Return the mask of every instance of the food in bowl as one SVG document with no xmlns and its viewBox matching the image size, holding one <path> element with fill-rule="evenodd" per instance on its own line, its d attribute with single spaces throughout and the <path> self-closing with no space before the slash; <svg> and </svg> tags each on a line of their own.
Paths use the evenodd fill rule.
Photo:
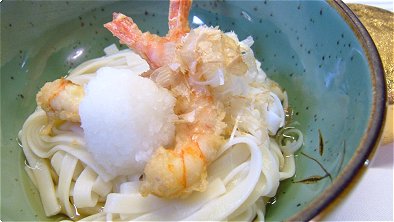
<svg viewBox="0 0 394 222">
<path fill-rule="evenodd" d="M 295 172 L 294 154 L 303 144 L 303 134 L 286 120 L 289 109 L 286 92 L 276 83 L 266 76 L 250 47 L 253 43 L 251 36 L 241 41 L 233 31 L 225 33 L 218 28 L 203 26 L 190 30 L 187 19 L 191 5 L 190 1 L 172 0 L 170 4 L 169 17 L 169 33 L 164 37 L 141 32 L 131 18 L 115 12 L 113 21 L 104 25 L 109 30 L 131 49 L 119 51 L 114 45 L 106 48 L 106 56 L 87 61 L 71 71 L 68 76 L 45 84 L 37 95 L 38 108 L 26 121 L 19 135 L 28 164 L 25 169 L 38 190 L 47 216 L 63 213 L 73 220 L 195 220 L 242 220 L 263 219 L 265 206 L 269 198 L 275 196 L 280 181 L 292 177 Z"/>
</svg>

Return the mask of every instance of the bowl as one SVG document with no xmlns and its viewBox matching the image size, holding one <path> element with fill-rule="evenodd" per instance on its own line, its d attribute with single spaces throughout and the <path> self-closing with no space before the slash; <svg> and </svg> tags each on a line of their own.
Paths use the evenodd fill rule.
<svg viewBox="0 0 394 222">
<path fill-rule="evenodd" d="M 282 182 L 276 196 L 267 207 L 266 220 L 310 220 L 321 212 L 341 193 L 367 161 L 378 144 L 385 115 L 385 84 L 381 61 L 374 44 L 364 27 L 347 6 L 339 1 L 195 1 L 189 19 L 191 26 L 196 27 L 201 24 L 216 26 L 225 31 L 235 30 L 241 40 L 250 35 L 255 39 L 253 49 L 267 75 L 286 89 L 294 115 L 304 136 L 304 145 L 296 156 L 296 175 L 292 178 Z M 1 137 L 1 219 L 5 221 L 12 220 L 46 220 L 37 192 L 24 171 L 25 159 L 16 139 L 24 121 L 36 108 L 35 95 L 44 83 L 64 75 L 72 68 L 86 60 L 103 55 L 103 48 L 117 41 L 102 25 L 111 20 L 112 12 L 122 12 L 133 18 L 144 31 L 160 34 L 166 34 L 168 3 L 164 1 L 94 1 L 6 1 L 1 4 L 2 21 L 1 26 Z M 61 217 L 53 217 L 48 220 L 57 220 Z"/>
</svg>

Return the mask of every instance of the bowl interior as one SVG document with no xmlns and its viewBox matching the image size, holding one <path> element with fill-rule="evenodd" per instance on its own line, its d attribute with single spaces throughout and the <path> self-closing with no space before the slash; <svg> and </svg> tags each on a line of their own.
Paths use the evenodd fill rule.
<svg viewBox="0 0 394 222">
<path fill-rule="evenodd" d="M 241 40 L 250 35 L 256 40 L 252 48 L 256 56 L 262 63 L 262 67 L 270 77 L 286 89 L 298 128 L 304 133 L 304 145 L 296 157 L 296 174 L 294 178 L 282 182 L 276 197 L 271 200 L 266 217 L 267 220 L 284 220 L 305 208 L 331 185 L 356 153 L 367 127 L 372 110 L 373 85 L 365 52 L 351 29 L 333 6 L 323 1 L 240 1 L 204 2 L 195 1 L 189 19 L 193 28 L 201 24 L 216 26 L 225 31 L 235 31 Z M 38 194 L 26 175 L 24 169 L 24 156 L 15 139 L 24 121 L 35 108 L 35 95 L 41 86 L 46 82 L 67 74 L 69 70 L 86 60 L 104 55 L 103 48 L 117 41 L 102 25 L 111 20 L 112 12 L 122 12 L 132 17 L 143 30 L 163 35 L 167 30 L 167 19 L 168 3 L 164 1 L 93 2 L 75 1 L 44 2 L 38 1 L 21 2 L 17 1 L 6 1 L 1 4 L 2 19 L 1 58 L 1 130 L 2 134 L 1 147 L 1 166 L 2 220 L 28 220 L 45 219 Z"/>
</svg>

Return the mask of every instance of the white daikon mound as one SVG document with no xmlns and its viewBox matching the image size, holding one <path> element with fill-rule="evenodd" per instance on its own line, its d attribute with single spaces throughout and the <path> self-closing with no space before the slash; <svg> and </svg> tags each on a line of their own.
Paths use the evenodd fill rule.
<svg viewBox="0 0 394 222">
<path fill-rule="evenodd" d="M 89 152 L 91 152 L 95 160 L 109 173 L 114 176 L 125 175 L 133 175 L 142 173 L 145 165 L 147 161 L 156 148 L 170 144 L 173 139 L 175 131 L 174 121 L 176 117 L 173 110 L 176 100 L 168 90 L 157 85 L 150 79 L 144 78 L 129 70 L 105 67 L 97 70 L 97 76 L 90 81 L 85 87 L 85 96 L 82 101 L 79 108 L 79 112 L 81 119 L 81 123 Z"/>
</svg>

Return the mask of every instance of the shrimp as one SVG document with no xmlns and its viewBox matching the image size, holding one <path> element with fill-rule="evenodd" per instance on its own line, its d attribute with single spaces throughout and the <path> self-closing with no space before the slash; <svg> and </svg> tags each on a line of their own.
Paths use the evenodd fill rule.
<svg viewBox="0 0 394 222">
<path fill-rule="evenodd" d="M 148 32 L 143 33 L 134 22 L 132 19 L 120 13 L 113 13 L 113 21 L 105 24 L 104 27 L 105 27 L 114 34 L 113 35 L 119 38 L 121 43 L 125 44 L 139 54 L 143 58 L 145 59 L 153 70 L 170 63 L 170 59 L 173 58 L 175 48 L 175 44 L 182 36 L 190 31 L 188 20 L 188 16 L 191 5 L 191 1 L 187 0 L 170 0 L 169 15 L 169 32 L 164 38 Z"/>
<path fill-rule="evenodd" d="M 204 191 L 207 184 L 207 165 L 215 158 L 217 151 L 223 142 L 222 132 L 225 127 L 223 120 L 225 114 L 215 102 L 207 87 L 193 86 L 186 76 L 195 75 L 187 64 L 183 69 L 183 74 L 179 69 L 171 74 L 181 78 L 172 78 L 172 82 L 167 87 L 177 96 L 177 102 L 175 109 L 177 114 L 194 113 L 194 118 L 192 122 L 178 123 L 176 127 L 175 145 L 171 148 L 158 148 L 145 166 L 143 177 L 140 188 L 140 193 L 145 196 L 149 194 L 153 194 L 160 197 L 171 198 L 185 197 L 194 191 Z M 132 19 L 118 13 L 114 13 L 114 20 L 104 25 L 108 29 L 124 43 L 148 61 L 152 72 L 168 67 L 171 63 L 182 64 L 179 58 L 179 50 L 182 46 L 181 38 L 187 35 L 190 30 L 187 19 L 192 1 L 178 1 L 170 1 L 169 22 L 168 20 L 169 31 L 166 36 L 162 37 L 148 33 L 142 33 Z M 184 93 L 176 93 L 179 88 L 183 89 Z"/>
<path fill-rule="evenodd" d="M 225 115 L 212 102 L 212 97 L 200 92 L 191 91 L 190 101 L 177 101 L 180 103 L 176 108 L 182 106 L 187 107 L 183 112 L 195 111 L 195 121 L 188 123 L 181 123 L 176 126 L 176 135 L 174 149 L 169 148 L 165 149 L 161 147 L 155 151 L 153 155 L 149 160 L 144 170 L 144 173 L 140 188 L 140 193 L 144 196 L 151 194 L 161 197 L 169 198 L 186 197 L 193 191 L 205 191 L 207 183 L 207 167 L 214 158 L 218 149 L 224 141 L 221 134 L 225 125 L 222 121 Z"/>
<path fill-rule="evenodd" d="M 49 121 L 47 127 L 43 131 L 44 134 L 48 134 L 51 130 L 52 126 L 56 120 L 62 120 L 74 122 L 80 122 L 79 109 L 79 105 L 84 95 L 83 87 L 68 80 L 63 78 L 54 81 L 46 83 L 41 89 L 36 96 L 37 103 L 46 113 Z"/>
<path fill-rule="evenodd" d="M 224 140 L 222 134 L 226 125 L 223 121 L 225 114 L 215 102 L 208 86 L 198 86 L 190 82 L 190 76 L 202 76 L 196 74 L 192 64 L 201 59 L 194 58 L 189 61 L 183 60 L 181 50 L 184 38 L 188 35 L 190 30 L 187 19 L 192 1 L 171 0 L 169 11 L 169 31 L 166 36 L 162 37 L 147 32 L 143 34 L 133 20 L 120 13 L 114 13 L 113 21 L 104 25 L 108 29 L 126 45 L 148 61 L 152 73 L 158 72 L 163 74 L 163 68 L 177 78 L 168 78 L 170 83 L 165 86 L 174 93 L 177 99 L 175 111 L 178 116 L 189 113 L 193 113 L 193 121 L 179 122 L 176 126 L 175 144 L 171 147 L 159 147 L 148 161 L 145 167 L 140 187 L 140 193 L 144 196 L 151 194 L 161 197 L 170 198 L 187 197 L 192 191 L 205 191 L 207 183 L 207 166 L 215 157 Z M 182 67 L 176 70 L 167 67 L 171 64 L 177 64 Z M 181 89 L 182 93 L 177 93 Z"/>
<path fill-rule="evenodd" d="M 191 5 L 191 0 L 170 0 L 168 23 L 169 30 L 166 36 L 162 37 L 147 32 L 143 33 L 131 18 L 119 13 L 113 13 L 113 21 L 103 25 L 125 44 L 148 62 L 150 69 L 144 76 L 151 79 L 171 91 L 177 100 L 173 111 L 181 118 L 176 123 L 174 143 L 167 147 L 158 147 L 154 152 L 146 164 L 140 186 L 140 193 L 144 196 L 151 194 L 165 198 L 172 198 L 185 197 L 195 191 L 205 191 L 207 184 L 207 169 L 209 165 L 216 157 L 220 148 L 224 142 L 223 136 L 226 126 L 224 122 L 225 112 L 222 104 L 215 100 L 211 86 L 201 83 L 208 82 L 208 79 L 227 70 L 231 70 L 243 75 L 246 71 L 246 65 L 242 60 L 242 54 L 236 41 L 215 28 L 199 28 L 190 32 L 188 21 L 188 16 Z M 64 79 L 45 84 L 37 96 L 37 102 L 46 112 L 50 119 L 58 119 L 79 122 L 78 105 L 83 96 L 83 87 Z M 182 119 L 186 114 L 189 118 Z"/>
<path fill-rule="evenodd" d="M 148 33 L 142 33 L 132 19 L 125 16 L 119 13 L 114 13 L 114 21 L 104 25 L 122 40 L 127 45 L 132 48 L 148 61 L 153 70 L 169 63 L 162 58 L 171 58 L 170 54 L 174 54 L 175 48 L 169 50 L 174 43 L 179 40 L 182 36 L 190 31 L 187 18 L 191 5 L 191 1 L 182 1 L 178 0 L 170 2 L 169 19 L 169 32 L 166 37 L 160 37 L 156 35 Z M 66 79 L 62 78 L 51 82 L 46 83 L 39 92 L 36 97 L 37 104 L 45 111 L 50 120 L 64 120 L 74 122 L 80 122 L 80 119 L 78 110 L 79 104 L 84 95 L 83 87 Z"/>
</svg>

